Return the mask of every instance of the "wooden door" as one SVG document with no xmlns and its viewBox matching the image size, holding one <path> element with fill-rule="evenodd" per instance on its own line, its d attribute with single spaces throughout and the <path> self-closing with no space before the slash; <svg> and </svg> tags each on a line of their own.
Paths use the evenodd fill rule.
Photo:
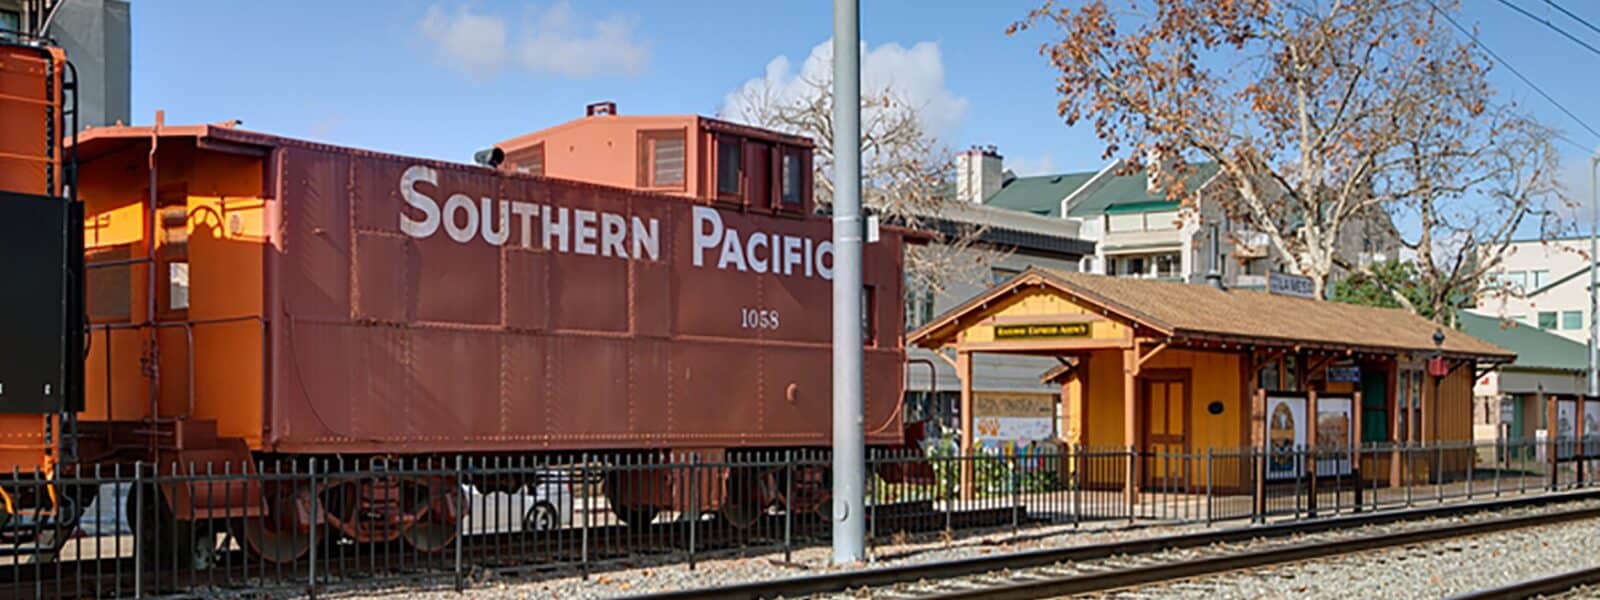
<svg viewBox="0 0 1600 600">
<path fill-rule="evenodd" d="M 1179 489 L 1186 487 L 1186 461 L 1184 457 L 1188 449 L 1188 392 L 1187 377 L 1173 377 L 1148 378 L 1141 382 L 1144 413 L 1143 437 L 1145 448 L 1145 487 L 1150 490 Z"/>
</svg>

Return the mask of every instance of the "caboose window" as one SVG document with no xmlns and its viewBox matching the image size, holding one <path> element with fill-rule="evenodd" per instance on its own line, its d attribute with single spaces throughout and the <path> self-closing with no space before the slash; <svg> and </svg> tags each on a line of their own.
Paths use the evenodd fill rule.
<svg viewBox="0 0 1600 600">
<path fill-rule="evenodd" d="M 875 334 L 876 330 L 875 307 L 875 287 L 871 285 L 864 285 L 862 292 L 862 316 L 862 333 L 864 346 L 876 346 Z"/>
<path fill-rule="evenodd" d="M 738 138 L 728 137 L 720 137 L 717 141 L 717 188 L 719 194 L 736 195 L 740 194 L 740 187 L 742 176 L 742 145 Z"/>
<path fill-rule="evenodd" d="M 168 266 L 168 286 L 169 310 L 186 310 L 189 306 L 189 266 L 187 262 L 170 262 Z"/>
<path fill-rule="evenodd" d="M 783 153 L 781 172 L 781 199 L 784 204 L 793 207 L 801 205 L 803 201 L 802 195 L 803 185 L 802 161 L 800 155 L 790 152 Z"/>
<path fill-rule="evenodd" d="M 646 152 L 650 187 L 663 187 L 680 188 L 684 185 L 686 168 L 685 159 L 685 145 L 684 132 L 680 130 L 644 132 L 646 144 L 641 148 L 641 152 Z"/>
</svg>

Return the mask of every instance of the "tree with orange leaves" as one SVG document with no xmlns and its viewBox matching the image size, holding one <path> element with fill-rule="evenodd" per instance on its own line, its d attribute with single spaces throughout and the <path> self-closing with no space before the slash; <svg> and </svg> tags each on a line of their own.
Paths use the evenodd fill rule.
<svg viewBox="0 0 1600 600">
<path fill-rule="evenodd" d="M 1070 9 L 1049 1 L 1009 28 L 1008 34 L 1054 24 L 1062 36 L 1040 47 L 1057 74 L 1058 112 L 1071 125 L 1087 120 L 1106 144 L 1106 156 L 1124 155 L 1132 168 L 1142 168 L 1154 156 L 1162 167 L 1149 171 L 1172 197 L 1196 201 L 1181 188 L 1191 160 L 1215 161 L 1226 191 L 1219 199 L 1231 222 L 1263 237 L 1288 270 L 1310 277 L 1322 298 L 1335 274 L 1363 269 L 1341 246 L 1341 237 L 1365 221 L 1394 219 L 1400 225 L 1402 246 L 1410 250 L 1430 297 L 1442 301 L 1479 291 L 1501 255 L 1484 248 L 1504 248 L 1514 234 L 1536 225 L 1542 233 L 1561 226 L 1547 207 L 1558 199 L 1550 132 L 1496 99 L 1486 77 L 1490 62 L 1470 41 L 1456 37 L 1433 2 L 1358 0 L 1130 0 L 1126 11 L 1095 0 Z"/>
</svg>

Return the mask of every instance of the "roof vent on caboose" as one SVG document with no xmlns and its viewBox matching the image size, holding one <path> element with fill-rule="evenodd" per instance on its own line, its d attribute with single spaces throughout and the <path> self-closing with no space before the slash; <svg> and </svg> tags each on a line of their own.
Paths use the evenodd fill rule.
<svg viewBox="0 0 1600 600">
<path fill-rule="evenodd" d="M 954 366 L 962 382 L 961 431 L 968 446 L 973 442 L 973 354 L 985 353 L 1051 356 L 1062 364 L 1040 378 L 1061 384 L 1058 439 L 1069 445 L 1124 448 L 1145 457 L 1271 447 L 1349 446 L 1361 443 L 1471 441 L 1472 387 L 1476 370 L 1511 361 L 1515 354 L 1458 331 L 1442 332 L 1432 323 L 1407 311 L 1330 302 L 1255 291 L 1095 275 L 1035 268 L 991 288 L 909 334 L 906 345 L 930 348 Z M 1158 461 L 1139 460 L 1132 475 L 1105 482 L 1123 488 L 1131 500 L 1141 488 L 1197 489 L 1206 474 L 1175 471 Z M 1220 486 L 1249 487 L 1250 481 L 1215 481 Z M 1385 472 L 1365 475 L 1377 479 L 1399 476 Z"/>
</svg>

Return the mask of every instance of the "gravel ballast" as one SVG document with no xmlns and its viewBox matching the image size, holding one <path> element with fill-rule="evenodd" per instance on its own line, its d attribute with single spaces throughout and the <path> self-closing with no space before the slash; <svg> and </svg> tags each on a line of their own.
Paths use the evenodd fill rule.
<svg viewBox="0 0 1600 600">
<path fill-rule="evenodd" d="M 1108 595 L 1114 598 L 1425 598 L 1439 598 L 1502 586 L 1577 569 L 1600 566 L 1600 519 L 1585 520 L 1347 555 L 1194 579 L 1173 584 L 1146 587 Z"/>
</svg>

